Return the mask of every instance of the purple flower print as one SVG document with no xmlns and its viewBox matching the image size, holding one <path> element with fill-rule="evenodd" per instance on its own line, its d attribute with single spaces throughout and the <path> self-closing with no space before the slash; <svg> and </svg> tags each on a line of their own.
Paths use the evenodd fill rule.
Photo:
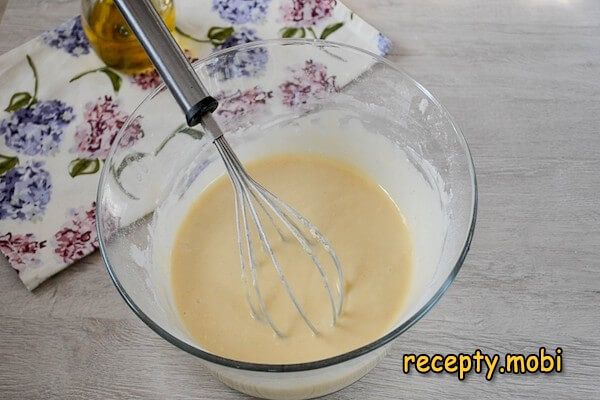
<svg viewBox="0 0 600 400">
<path fill-rule="evenodd" d="M 89 53 L 89 42 L 84 33 L 80 17 L 76 17 L 66 22 L 53 29 L 42 34 L 42 40 L 48 45 L 55 48 L 64 50 L 75 57 Z"/>
<path fill-rule="evenodd" d="M 253 76 L 260 72 L 265 70 L 268 59 L 268 52 L 266 48 L 262 47 L 248 49 L 220 56 L 209 65 L 211 77 L 217 75 L 218 79 L 225 80 L 237 77 L 246 77 Z M 248 43 L 253 41 L 260 40 L 253 29 L 243 28 L 231 35 L 231 36 L 220 45 L 216 47 L 216 50 L 224 49 L 241 44 Z"/>
<path fill-rule="evenodd" d="M 25 165 L 15 167 L 0 176 L 0 220 L 7 219 L 29 220 L 34 217 L 45 213 L 46 206 L 49 202 L 51 197 L 52 181 L 49 173 L 43 169 L 44 163 L 37 161 L 29 161 Z"/>
<path fill-rule="evenodd" d="M 377 46 L 379 51 L 381 55 L 386 55 L 390 52 L 392 44 L 391 43 L 390 39 L 387 38 L 387 37 L 380 33 L 378 33 L 377 40 Z"/>
<path fill-rule="evenodd" d="M 232 47 L 241 44 L 252 42 L 260 39 L 256 34 L 255 30 L 248 28 L 242 28 L 230 36 L 221 44 L 217 46 L 215 50 L 219 50 Z"/>
<path fill-rule="evenodd" d="M 91 253 L 98 248 L 98 244 L 95 221 L 95 201 L 90 208 L 71 209 L 68 214 L 68 220 L 58 232 L 54 234 L 55 246 L 54 251 L 63 263 L 70 264 Z"/>
<path fill-rule="evenodd" d="M 62 139 L 64 129 L 70 122 L 74 120 L 73 108 L 58 100 L 36 102 L 32 105 L 18 109 L 9 117 L 0 121 L 0 136 L 3 135 L 6 146 L 20 153 L 28 155 L 47 155 L 57 148 Z"/>
<path fill-rule="evenodd" d="M 61 142 L 65 127 L 74 119 L 73 108 L 58 100 L 39 101 L 37 97 L 38 91 L 38 73 L 32 58 L 26 54 L 26 59 L 34 78 L 34 90 L 33 94 L 23 91 L 12 94 L 8 107 L 4 110 L 13 113 L 8 117 L 0 121 L 0 136 L 4 136 L 6 146 L 20 153 L 31 156 L 38 155 L 49 155 L 57 149 Z"/>
<path fill-rule="evenodd" d="M 163 82 L 158 72 L 155 68 L 153 68 L 130 76 L 130 82 L 137 86 L 143 90 L 149 90 L 157 88 Z M 190 63 L 198 62 L 198 58 L 192 56 L 191 52 L 187 48 L 184 52 Z"/>
<path fill-rule="evenodd" d="M 34 235 L 30 233 L 24 234 L 17 234 L 7 233 L 7 234 L 0 236 L 0 249 L 5 255 L 12 266 L 19 273 L 28 268 L 39 266 L 40 261 L 37 252 L 46 246 L 46 241 L 36 241 Z"/>
<path fill-rule="evenodd" d="M 108 207 L 104 208 L 104 212 L 101 216 L 102 220 L 101 225 L 102 230 L 103 228 L 103 236 L 104 240 L 107 240 L 117 233 L 117 232 L 121 226 L 121 217 L 116 215 L 115 215 Z"/>
<path fill-rule="evenodd" d="M 255 113 L 266 104 L 267 100 L 273 96 L 272 91 L 263 91 L 258 86 L 244 91 L 238 90 L 232 93 L 221 92 L 215 96 L 219 103 L 219 107 L 216 112 L 220 116 L 227 119 L 234 118 L 238 116 L 250 113 Z"/>
<path fill-rule="evenodd" d="M 99 98 L 96 103 L 90 103 L 86 104 L 83 118 L 85 122 L 77 126 L 75 136 L 76 146 L 72 151 L 76 152 L 81 157 L 85 159 L 105 159 L 109 152 L 111 146 L 120 130 L 129 116 L 121 110 L 120 105 L 118 101 L 114 101 L 111 96 L 105 96 Z M 129 126 L 120 142 L 120 146 L 123 148 L 129 147 L 144 135 L 140 122 L 137 118 Z"/>
<path fill-rule="evenodd" d="M 283 96 L 283 104 L 291 107 L 306 103 L 312 98 L 319 98 L 328 93 L 335 92 L 339 90 L 335 83 L 336 78 L 334 75 L 328 76 L 327 72 L 327 68 L 324 64 L 316 63 L 311 60 L 307 60 L 302 68 L 291 68 L 292 79 L 285 82 L 279 86 Z"/>
<path fill-rule="evenodd" d="M 304 85 L 291 81 L 287 81 L 282 84 L 279 87 L 282 92 L 283 96 L 283 104 L 292 107 L 301 104 L 306 104 L 308 100 L 310 93 L 311 89 L 310 85 Z"/>
<path fill-rule="evenodd" d="M 265 17 L 271 0 L 213 0 L 212 10 L 218 12 L 221 18 L 228 21 L 233 24 L 242 24 L 250 22 L 257 22 L 263 20 Z"/>
<path fill-rule="evenodd" d="M 332 16 L 334 8 L 335 8 L 336 0 L 284 0 L 280 8 L 284 20 L 288 26 L 303 27 L 314 26 L 319 22 Z"/>
<path fill-rule="evenodd" d="M 148 90 L 157 88 L 162 82 L 162 80 L 157 70 L 153 68 L 153 69 L 141 72 L 130 76 L 130 82 L 137 86 L 143 90 Z"/>
</svg>

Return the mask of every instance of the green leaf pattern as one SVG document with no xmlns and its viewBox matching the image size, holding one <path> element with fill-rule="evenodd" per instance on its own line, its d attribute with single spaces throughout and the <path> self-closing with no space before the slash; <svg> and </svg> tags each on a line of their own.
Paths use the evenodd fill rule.
<svg viewBox="0 0 600 400">
<path fill-rule="evenodd" d="M 312 37 L 313 39 L 317 39 L 326 40 L 329 36 L 333 34 L 344 26 L 344 22 L 338 22 L 326 26 L 319 35 L 313 27 L 285 27 L 280 29 L 279 32 L 281 38 L 299 38 Z"/>
<path fill-rule="evenodd" d="M 285 27 L 280 30 L 280 34 L 282 38 L 305 38 L 306 36 L 306 32 L 305 28 L 301 27 L 300 28 L 292 27 Z"/>
<path fill-rule="evenodd" d="M 80 175 L 89 175 L 94 174 L 99 171 L 100 167 L 100 160 L 96 159 L 91 160 L 83 159 L 75 159 L 70 163 L 69 168 L 69 173 L 72 178 L 74 178 Z"/>
<path fill-rule="evenodd" d="M 4 111 L 13 112 L 18 110 L 30 104 L 33 97 L 27 92 L 18 92 L 14 93 L 10 100 L 8 107 L 4 109 Z"/>
<path fill-rule="evenodd" d="M 339 22 L 327 26 L 322 32 L 319 38 L 320 39 L 324 40 L 326 39 L 332 34 L 338 30 L 343 27 L 344 23 L 343 22 Z"/>
<path fill-rule="evenodd" d="M 186 135 L 195 140 L 201 140 L 205 133 L 197 129 L 188 127 L 182 124 L 169 134 L 156 149 L 152 153 L 134 152 L 128 154 L 122 159 L 117 168 L 111 165 L 110 171 L 117 184 L 124 194 L 132 199 L 137 200 L 138 198 L 128 190 L 125 187 L 122 181 L 122 174 L 128 166 L 147 157 L 156 157 L 176 135 Z"/>
<path fill-rule="evenodd" d="M 76 75 L 69 80 L 69 84 L 87 75 L 94 73 L 100 72 L 105 74 L 109 79 L 115 93 L 118 93 L 121 87 L 122 83 L 122 78 L 117 72 L 106 66 L 82 72 Z"/>
<path fill-rule="evenodd" d="M 230 37 L 235 33 L 234 27 L 223 27 L 213 26 L 208 30 L 206 35 L 207 39 L 200 39 L 191 35 L 191 34 L 185 32 L 179 27 L 175 28 L 176 32 L 183 37 L 198 43 L 209 43 L 216 47 L 222 44 Z"/>
<path fill-rule="evenodd" d="M 18 92 L 13 94 L 9 102 L 9 105 L 3 111 L 9 112 L 13 112 L 36 103 L 37 102 L 38 84 L 38 75 L 37 70 L 30 56 L 26 54 L 26 59 L 29 66 L 32 71 L 34 79 L 34 92 L 32 96 L 29 92 Z"/>
<path fill-rule="evenodd" d="M 17 156 L 11 157 L 3 155 L 0 154 L 0 175 L 2 175 L 18 165 L 19 164 L 19 160 Z"/>
</svg>

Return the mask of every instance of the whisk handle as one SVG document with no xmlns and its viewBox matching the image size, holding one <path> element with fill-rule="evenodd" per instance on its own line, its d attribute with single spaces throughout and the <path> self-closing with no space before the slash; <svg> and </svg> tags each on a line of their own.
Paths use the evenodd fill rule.
<svg viewBox="0 0 600 400">
<path fill-rule="evenodd" d="M 217 100 L 210 96 L 207 90 L 201 82 L 187 58 L 173 37 L 160 16 L 149 0 L 115 0 L 114 2 L 133 32 L 140 42 L 160 75 L 185 114 L 188 126 L 194 126 L 201 122 L 203 116 L 213 112 L 218 106 Z"/>
</svg>

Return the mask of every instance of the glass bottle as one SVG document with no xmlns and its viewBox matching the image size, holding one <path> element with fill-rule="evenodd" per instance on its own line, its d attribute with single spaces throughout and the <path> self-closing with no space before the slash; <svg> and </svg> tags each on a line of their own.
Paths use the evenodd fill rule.
<svg viewBox="0 0 600 400">
<path fill-rule="evenodd" d="M 82 25 L 91 45 L 102 60 L 110 67 L 128 73 L 135 73 L 151 67 L 151 62 L 145 53 L 141 45 L 121 15 L 113 0 L 82 0 Z M 151 0 L 156 9 L 172 32 L 175 28 L 175 10 L 173 0 Z"/>
</svg>

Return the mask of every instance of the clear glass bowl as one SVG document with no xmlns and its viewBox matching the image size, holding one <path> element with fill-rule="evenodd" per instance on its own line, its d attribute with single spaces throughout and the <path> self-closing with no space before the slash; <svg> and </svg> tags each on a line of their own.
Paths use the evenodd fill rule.
<svg viewBox="0 0 600 400">
<path fill-rule="evenodd" d="M 354 47 L 334 43 L 299 39 L 256 42 L 217 52 L 195 64 L 195 69 L 210 92 L 221 101 L 216 113 L 232 146 L 243 161 L 274 152 L 306 152 L 319 153 L 355 164 L 384 187 L 402 210 L 413 237 L 415 273 L 407 306 L 394 327 L 374 342 L 344 354 L 313 362 L 289 365 L 258 364 L 229 359 L 205 351 L 193 342 L 177 318 L 169 294 L 169 243 L 173 241 L 175 223 L 168 218 L 168 209 L 185 207 L 186 196 L 198 185 L 205 185 L 225 171 L 214 145 L 198 128 L 186 129 L 184 117 L 165 87 L 161 87 L 147 97 L 133 113 L 117 137 L 102 171 L 97 198 L 97 215 L 100 249 L 110 275 L 119 292 L 138 317 L 167 341 L 196 356 L 226 384 L 251 395 L 267 398 L 306 398 L 319 396 L 341 389 L 363 376 L 383 357 L 391 342 L 421 318 L 442 296 L 460 269 L 469 248 L 475 224 L 477 197 L 475 174 L 467 144 L 449 114 L 427 90 L 384 58 Z"/>
</svg>

